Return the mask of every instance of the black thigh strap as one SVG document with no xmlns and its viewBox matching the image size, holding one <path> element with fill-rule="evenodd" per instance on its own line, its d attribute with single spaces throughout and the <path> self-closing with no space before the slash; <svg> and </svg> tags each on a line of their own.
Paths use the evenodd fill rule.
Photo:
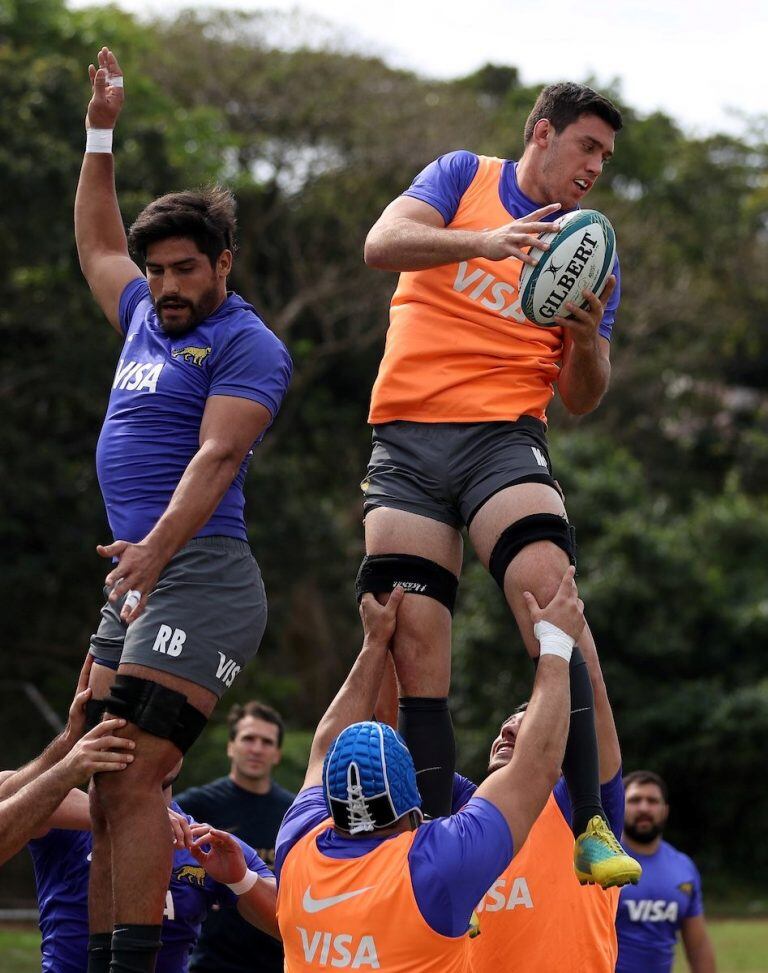
<svg viewBox="0 0 768 973">
<path fill-rule="evenodd" d="M 377 594 L 389 592 L 397 585 L 402 586 L 407 593 L 417 594 L 433 598 L 442 604 L 453 614 L 458 587 L 458 578 L 450 571 L 435 562 L 419 556 L 400 554 L 370 555 L 364 558 L 356 579 L 356 594 L 358 603 L 366 592 Z"/>
<path fill-rule="evenodd" d="M 182 693 L 148 680 L 125 674 L 118 673 L 109 695 L 104 701 L 107 712 L 127 720 L 146 732 L 172 742 L 182 753 L 186 752 L 202 731 L 207 722 L 207 717 L 187 702 L 187 697 Z"/>
<path fill-rule="evenodd" d="M 489 563 L 489 571 L 501 589 L 504 590 L 504 578 L 509 564 L 527 545 L 541 541 L 548 541 L 555 544 L 567 554 L 572 565 L 576 564 L 575 530 L 565 518 L 556 514 L 540 513 L 522 518 L 505 529 L 494 546 Z"/>
</svg>

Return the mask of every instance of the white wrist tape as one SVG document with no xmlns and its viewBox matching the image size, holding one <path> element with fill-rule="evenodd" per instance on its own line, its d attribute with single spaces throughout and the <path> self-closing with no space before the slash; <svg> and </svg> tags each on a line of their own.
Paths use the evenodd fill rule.
<svg viewBox="0 0 768 973">
<path fill-rule="evenodd" d="M 251 870 L 246 870 L 245 876 L 239 882 L 233 883 L 227 883 L 227 887 L 236 895 L 242 895 L 249 891 L 256 883 L 259 879 L 259 874 Z"/>
<path fill-rule="evenodd" d="M 112 153 L 113 129 L 105 129 L 87 128 L 85 153 Z"/>
<path fill-rule="evenodd" d="M 540 655 L 555 655 L 569 662 L 575 642 L 573 638 L 552 623 L 543 620 L 536 623 L 534 627 L 534 634 L 540 645 Z"/>
</svg>

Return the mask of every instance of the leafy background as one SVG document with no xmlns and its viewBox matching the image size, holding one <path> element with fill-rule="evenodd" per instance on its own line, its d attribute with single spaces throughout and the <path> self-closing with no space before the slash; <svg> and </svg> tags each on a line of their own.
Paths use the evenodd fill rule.
<svg viewBox="0 0 768 973">
<path fill-rule="evenodd" d="M 240 248 L 232 285 L 253 304 L 293 351 L 297 374 L 284 410 L 254 461 L 247 484 L 249 535 L 269 588 L 271 621 L 259 658 L 228 695 L 229 702 L 259 696 L 282 709 L 291 729 L 282 781 L 297 787 L 311 730 L 354 657 L 360 636 L 351 583 L 363 552 L 359 484 L 370 447 L 365 408 L 383 342 L 394 276 L 369 271 L 360 259 L 365 233 L 380 211 L 430 159 L 457 147 L 513 158 L 521 151 L 521 127 L 538 89 L 523 86 L 513 66 L 492 65 L 453 81 L 432 81 L 324 40 L 313 45 L 311 27 L 276 14 L 186 13 L 148 24 L 112 6 L 69 11 L 59 0 L 0 0 L 0 252 L 3 256 L 0 344 L 0 589 L 5 595 L 0 721 L 4 765 L 13 766 L 35 755 L 50 734 L 27 695 L 30 684 L 63 714 L 97 614 L 104 568 L 93 547 L 108 535 L 92 459 L 119 345 L 94 305 L 77 265 L 70 217 L 82 151 L 88 63 L 105 41 L 117 51 L 127 78 L 127 102 L 116 139 L 119 196 L 127 224 L 156 194 L 217 179 L 237 191 Z M 674 808 L 669 836 L 690 852 L 723 895 L 739 896 L 767 866 L 765 744 L 768 734 L 768 393 L 768 117 L 745 119 L 742 136 L 691 137 L 667 114 L 640 115 L 612 90 L 626 117 L 615 158 L 590 200 L 617 226 L 623 273 L 622 305 L 613 340 L 613 387 L 597 413 L 575 421 L 555 402 L 551 416 L 553 457 L 580 540 L 580 581 L 614 705 L 627 768 L 650 766 L 669 778 Z M 531 673 L 510 618 L 492 583 L 468 553 L 456 620 L 453 707 L 463 771 L 478 776 L 497 724 L 529 690 Z M 223 706 L 186 763 L 182 786 L 223 772 Z M 29 894 L 17 864 L 0 879 L 0 902 Z"/>
</svg>

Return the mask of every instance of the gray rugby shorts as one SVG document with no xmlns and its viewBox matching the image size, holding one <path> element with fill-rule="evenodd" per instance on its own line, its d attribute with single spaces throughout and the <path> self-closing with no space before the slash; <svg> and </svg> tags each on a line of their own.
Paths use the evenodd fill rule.
<svg viewBox="0 0 768 973">
<path fill-rule="evenodd" d="M 267 614 L 266 595 L 259 568 L 246 542 L 230 537 L 214 536 L 193 539 L 171 559 L 148 598 L 143 614 L 127 627 L 119 618 L 123 598 L 113 605 L 108 600 L 101 609 L 101 622 L 90 643 L 90 653 L 103 664 L 116 668 L 119 663 L 137 664 L 176 675 L 208 689 L 220 697 L 258 650 L 266 626 Z"/>
<path fill-rule="evenodd" d="M 426 423 L 396 421 L 374 426 L 372 439 L 373 448 L 366 476 L 362 483 L 365 514 L 377 507 L 390 507 L 421 515 L 459 529 L 470 524 L 476 513 L 492 496 L 508 486 L 528 482 L 539 482 L 556 488 L 549 457 L 544 422 L 529 416 L 523 416 L 514 421 L 471 423 Z"/>
</svg>

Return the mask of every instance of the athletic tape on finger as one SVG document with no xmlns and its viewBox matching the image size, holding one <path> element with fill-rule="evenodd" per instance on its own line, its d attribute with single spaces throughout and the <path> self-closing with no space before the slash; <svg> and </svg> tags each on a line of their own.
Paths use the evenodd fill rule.
<svg viewBox="0 0 768 973">
<path fill-rule="evenodd" d="M 123 76 L 113 75 L 107 74 L 107 84 L 113 87 L 120 88 L 124 88 L 124 80 Z"/>
<path fill-rule="evenodd" d="M 128 592 L 125 598 L 124 604 L 129 610 L 133 610 L 140 602 L 142 595 L 140 591 L 131 588 Z"/>
</svg>

